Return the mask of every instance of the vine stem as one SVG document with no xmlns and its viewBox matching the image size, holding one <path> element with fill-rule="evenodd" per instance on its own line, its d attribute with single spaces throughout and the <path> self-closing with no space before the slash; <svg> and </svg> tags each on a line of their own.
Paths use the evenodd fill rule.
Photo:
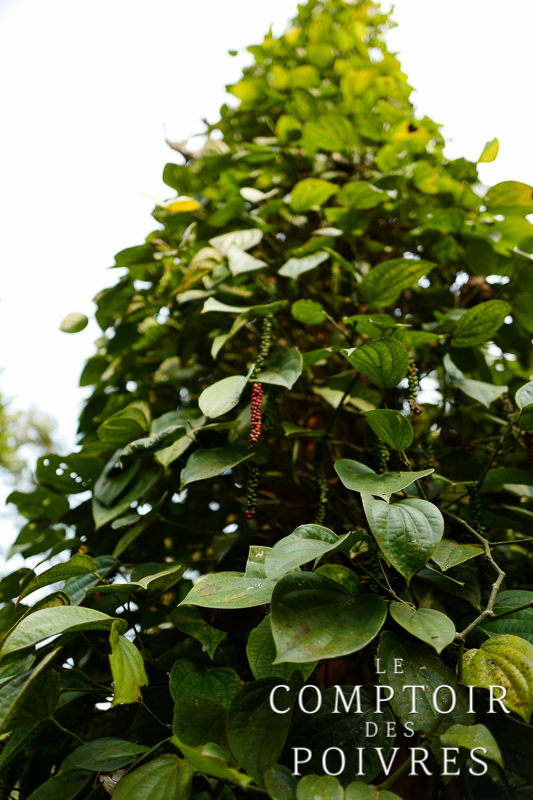
<svg viewBox="0 0 533 800">
<path fill-rule="evenodd" d="M 490 542 L 473 528 L 465 521 L 456 515 L 442 508 L 443 513 L 447 516 L 453 519 L 464 527 L 476 538 L 480 541 L 484 548 L 485 556 L 497 574 L 496 579 L 492 585 L 491 590 L 487 604 L 485 608 L 461 633 L 457 633 L 455 638 L 459 643 L 457 671 L 457 682 L 463 684 L 463 659 L 465 643 L 468 637 L 476 627 L 488 617 L 494 618 L 494 604 L 501 585 L 505 577 L 505 573 L 496 562 L 492 556 Z"/>
<path fill-rule="evenodd" d="M 54 723 L 62 732 L 72 737 L 78 741 L 82 745 L 86 744 L 78 735 L 66 728 L 61 725 L 54 717 L 50 716 L 48 719 Z"/>
<path fill-rule="evenodd" d="M 519 419 L 509 422 L 502 435 L 493 452 L 491 456 L 488 460 L 477 483 L 478 490 L 481 488 L 487 474 L 495 459 L 497 455 L 504 443 L 508 435 L 512 429 L 514 424 Z"/>
</svg>

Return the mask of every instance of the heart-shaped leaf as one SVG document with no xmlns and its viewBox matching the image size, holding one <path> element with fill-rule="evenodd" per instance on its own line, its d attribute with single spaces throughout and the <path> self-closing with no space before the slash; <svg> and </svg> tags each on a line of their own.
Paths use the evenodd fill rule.
<svg viewBox="0 0 533 800">
<path fill-rule="evenodd" d="M 469 309 L 460 317 L 453 334 L 453 346 L 459 348 L 469 347 L 483 343 L 490 339 L 501 326 L 511 309 L 508 303 L 500 300 L 491 300 L 479 304 Z"/>
<path fill-rule="evenodd" d="M 328 253 L 324 251 L 318 251 L 302 258 L 291 258 L 279 269 L 279 275 L 290 278 L 296 279 L 302 274 L 306 273 L 325 261 L 330 257 Z"/>
<path fill-rule="evenodd" d="M 436 264 L 424 260 L 400 258 L 383 262 L 373 267 L 363 279 L 362 288 L 363 298 L 374 308 L 387 306 L 395 302 L 403 290 L 416 286 L 419 280 L 430 273 Z"/>
<path fill-rule="evenodd" d="M 442 539 L 439 543 L 431 558 L 441 569 L 444 572 L 451 568 L 467 561 L 483 553 L 484 549 L 481 545 L 469 544 L 462 544 L 452 540 Z"/>
<path fill-rule="evenodd" d="M 383 473 L 379 475 L 369 468 L 359 462 L 347 459 L 342 459 L 335 462 L 334 467 L 344 486 L 351 490 L 375 495 L 384 499 L 388 502 L 393 493 L 401 491 L 416 481 L 432 473 L 433 469 L 424 470 L 415 472 L 399 472 Z"/>
<path fill-rule="evenodd" d="M 257 245 L 261 241 L 263 234 L 261 230 L 257 228 L 233 231 L 214 237 L 209 240 L 209 244 L 217 250 L 220 254 L 224 256 L 228 254 L 231 247 L 236 247 L 243 251 L 245 251 Z"/>
<path fill-rule="evenodd" d="M 384 602 L 377 594 L 367 594 L 356 598 L 341 585 L 322 576 L 312 573 L 287 574 L 277 583 L 272 596 L 271 610 L 272 630 L 278 656 L 275 663 L 293 662 L 298 663 L 311 662 L 321 658 L 333 658 L 358 651 L 374 639 L 385 621 L 387 610 Z"/>
<path fill-rule="evenodd" d="M 180 659 L 175 661 L 170 674 L 170 691 L 175 703 L 187 697 L 193 697 L 199 695 L 215 700 L 226 708 L 233 697 L 241 688 L 241 680 L 235 671 L 230 668 L 216 668 L 209 670 L 202 664 L 188 659 Z"/>
<path fill-rule="evenodd" d="M 520 387 L 517 391 L 515 395 L 515 401 L 517 406 L 521 409 L 525 409 L 532 405 L 533 405 L 533 381 L 531 381 L 526 384 Z"/>
<path fill-rule="evenodd" d="M 96 572 L 96 565 L 93 559 L 84 554 L 76 554 L 67 561 L 53 566 L 43 572 L 31 580 L 24 588 L 19 596 L 19 601 L 31 594 L 36 590 L 59 581 L 68 579 L 72 576 Z"/>
<path fill-rule="evenodd" d="M 268 677 L 275 677 L 284 680 L 288 680 L 296 670 L 300 671 L 305 681 L 315 669 L 317 661 L 304 664 L 295 664 L 288 662 L 274 664 L 276 657 L 276 649 L 272 632 L 270 615 L 267 615 L 258 626 L 250 632 L 246 649 L 248 660 L 253 674 L 256 679 Z"/>
<path fill-rule="evenodd" d="M 141 698 L 141 687 L 148 684 L 148 680 L 144 666 L 144 662 L 140 652 L 134 644 L 119 633 L 119 623 L 117 619 L 111 626 L 110 640 L 111 652 L 109 658 L 114 685 L 113 705 L 138 702 Z"/>
<path fill-rule="evenodd" d="M 302 373 L 303 366 L 302 355 L 297 347 L 293 347 L 287 351 L 277 367 L 264 370 L 257 375 L 256 381 L 268 384 L 279 385 L 291 389 Z"/>
<path fill-rule="evenodd" d="M 409 363 L 408 353 L 404 345 L 395 339 L 385 337 L 356 348 L 344 349 L 340 352 L 346 356 L 354 368 L 376 385 L 383 388 L 391 388 L 397 385 L 407 374 Z"/>
<path fill-rule="evenodd" d="M 500 635 L 485 641 L 479 649 L 471 649 L 466 652 L 463 659 L 464 679 L 466 684 L 483 688 L 494 686 L 500 686 L 506 689 L 506 697 L 501 699 L 506 707 L 520 715 L 528 725 L 533 711 L 533 645 L 520 637 L 512 635 Z"/>
<path fill-rule="evenodd" d="M 220 380 L 206 388 L 201 394 L 198 401 L 199 408 L 206 417 L 215 418 L 228 412 L 238 404 L 244 389 L 248 381 L 248 376 L 235 375 Z"/>
<path fill-rule="evenodd" d="M 456 724 L 447 729 L 439 738 L 443 747 L 462 747 L 470 751 L 476 748 L 484 748 L 485 752 L 484 757 L 496 762 L 503 767 L 503 762 L 501 753 L 498 745 L 492 734 L 484 725 L 480 724 L 468 726 L 466 725 Z"/>
<path fill-rule="evenodd" d="M 479 627 L 490 636 L 509 634 L 523 638 L 533 645 L 533 592 L 524 590 L 510 590 L 497 593 L 494 611 L 497 614 L 509 612 L 510 609 L 514 609 L 529 603 L 532 607 L 509 613 L 504 618 L 493 620 L 488 618 L 481 623 Z"/>
<path fill-rule="evenodd" d="M 402 602 L 392 602 L 389 608 L 390 614 L 395 621 L 414 636 L 432 646 L 439 653 L 449 644 L 453 643 L 455 636 L 455 625 L 448 616 L 434 609 L 422 608 L 416 610 Z"/>
<path fill-rule="evenodd" d="M 450 378 L 451 382 L 459 388 L 468 396 L 476 400 L 488 408 L 492 402 L 504 395 L 508 390 L 508 386 L 495 385 L 472 379 L 468 379 L 455 365 L 447 353 L 444 358 L 444 366 Z"/>
<path fill-rule="evenodd" d="M 301 299 L 292 304 L 291 313 L 294 318 L 306 324 L 314 325 L 319 324 L 326 319 L 326 313 L 321 303 L 316 302 L 308 299 Z"/>
<path fill-rule="evenodd" d="M 257 270 L 269 265 L 265 261 L 256 258 L 247 253 L 235 245 L 231 245 L 228 250 L 227 256 L 228 260 L 228 265 L 231 273 L 235 276 L 243 273 Z"/>
<path fill-rule="evenodd" d="M 199 449 L 193 452 L 189 458 L 185 467 L 181 473 L 181 480 L 180 489 L 193 482 L 208 479 L 222 474 L 253 457 L 255 453 L 246 453 L 228 448 L 215 448 L 210 450 Z"/>
<path fill-rule="evenodd" d="M 408 419 L 397 411 L 391 410 L 379 409 L 365 412 L 365 418 L 374 432 L 378 436 L 388 445 L 394 449 L 401 451 L 409 447 L 413 440 L 413 429 Z"/>
<path fill-rule="evenodd" d="M 334 184 L 322 179 L 316 178 L 307 178 L 297 183 L 291 191 L 291 199 L 290 204 L 293 211 L 297 213 L 301 213 L 309 210 L 316 206 L 321 206 L 334 194 L 338 191 L 338 187 Z"/>
<path fill-rule="evenodd" d="M 362 497 L 365 513 L 371 530 L 381 550 L 393 566 L 405 577 L 408 586 L 413 575 L 425 566 L 432 556 L 443 534 L 444 524 L 441 512 L 434 504 L 422 499 L 408 499 L 397 503 L 389 504 L 368 494 L 363 493 Z"/>
<path fill-rule="evenodd" d="M 72 768 L 81 768 L 91 770 L 95 772 L 100 771 L 110 772 L 121 768 L 135 761 L 139 756 L 148 751 L 148 747 L 117 738 L 107 737 L 102 737 L 79 747 L 70 754 L 63 762 L 61 766 L 61 771 Z"/>
<path fill-rule="evenodd" d="M 114 800 L 157 800 L 168 800 L 173 797 L 186 798 L 190 796 L 194 768 L 188 761 L 183 760 L 172 754 L 163 754 L 139 767 L 126 775 L 117 783 L 113 793 Z"/>
</svg>

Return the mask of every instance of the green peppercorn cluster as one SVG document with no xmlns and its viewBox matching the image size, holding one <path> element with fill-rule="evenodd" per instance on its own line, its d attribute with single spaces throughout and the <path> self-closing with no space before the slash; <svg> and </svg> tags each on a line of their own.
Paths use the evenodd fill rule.
<svg viewBox="0 0 533 800">
<path fill-rule="evenodd" d="M 413 359 L 409 358 L 408 381 L 408 390 L 409 388 L 408 399 L 409 405 L 412 413 L 419 415 L 423 413 L 423 409 L 417 404 L 417 398 L 419 387 L 418 371 Z"/>
</svg>

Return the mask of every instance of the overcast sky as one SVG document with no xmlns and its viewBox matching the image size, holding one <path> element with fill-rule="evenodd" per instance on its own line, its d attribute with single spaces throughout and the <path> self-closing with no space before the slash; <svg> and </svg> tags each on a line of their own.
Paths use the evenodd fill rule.
<svg viewBox="0 0 533 800">
<path fill-rule="evenodd" d="M 173 193 L 160 181 L 164 164 L 175 159 L 165 143 L 165 129 L 171 139 L 182 139 L 202 130 L 201 117 L 214 121 L 225 98 L 224 85 L 237 80 L 249 54 L 231 58 L 226 52 L 259 42 L 271 24 L 279 33 L 296 10 L 296 0 L 91 0 L 0 0 L 0 96 L 3 118 L 0 128 L 0 224 L 2 232 L 0 271 L 0 390 L 14 399 L 14 408 L 37 407 L 58 419 L 58 437 L 66 453 L 73 445 L 80 404 L 88 391 L 76 388 L 84 360 L 93 353 L 99 330 L 94 322 L 76 336 L 59 332 L 62 317 L 74 310 L 93 316 L 92 296 L 115 282 L 116 274 L 107 271 L 117 251 L 140 243 L 156 225 L 150 215 L 154 203 L 142 193 L 163 199 Z M 531 77 L 532 0 L 448 0 L 445 4 L 423 0 L 397 0 L 393 18 L 400 24 L 388 37 L 390 49 L 399 52 L 403 67 L 416 91 L 413 98 L 419 112 L 444 125 L 448 156 L 477 159 L 486 141 L 498 136 L 501 150 L 496 163 L 480 166 L 481 181 L 491 184 L 510 179 L 533 183 Z"/>
</svg>

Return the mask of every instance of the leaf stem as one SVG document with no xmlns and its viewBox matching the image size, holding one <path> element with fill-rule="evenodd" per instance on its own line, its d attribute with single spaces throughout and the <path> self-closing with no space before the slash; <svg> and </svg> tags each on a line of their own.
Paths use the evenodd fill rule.
<svg viewBox="0 0 533 800">
<path fill-rule="evenodd" d="M 78 741 L 82 745 L 86 744 L 78 735 L 68 729 L 64 727 L 52 716 L 47 718 L 52 722 L 64 733 L 72 737 Z"/>
</svg>

